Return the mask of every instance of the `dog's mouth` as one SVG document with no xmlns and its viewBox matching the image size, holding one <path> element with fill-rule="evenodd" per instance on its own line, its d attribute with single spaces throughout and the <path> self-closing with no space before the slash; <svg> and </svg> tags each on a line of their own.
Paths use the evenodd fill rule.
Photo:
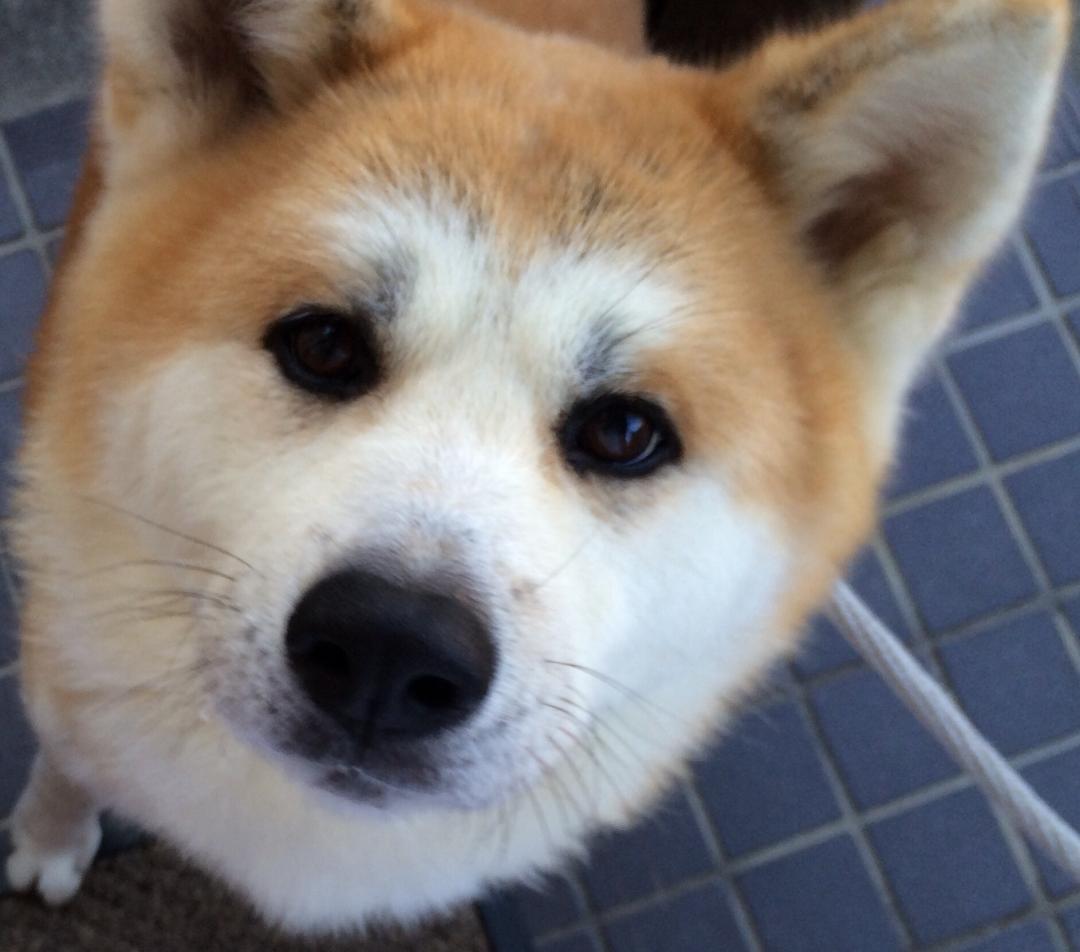
<svg viewBox="0 0 1080 952">
<path fill-rule="evenodd" d="M 509 781 L 517 772 L 508 762 L 503 769 L 496 769 L 495 762 L 512 759 L 511 746 L 498 728 L 476 730 L 471 724 L 421 737 L 399 737 L 373 734 L 361 725 L 346 725 L 313 705 L 288 677 L 276 678 L 277 688 L 255 695 L 245 692 L 220 699 L 217 708 L 222 721 L 234 735 L 293 780 L 341 805 L 396 811 L 434 806 L 470 811 L 486 808 L 513 792 Z M 265 699 L 267 693 L 275 698 L 271 703 Z"/>
</svg>

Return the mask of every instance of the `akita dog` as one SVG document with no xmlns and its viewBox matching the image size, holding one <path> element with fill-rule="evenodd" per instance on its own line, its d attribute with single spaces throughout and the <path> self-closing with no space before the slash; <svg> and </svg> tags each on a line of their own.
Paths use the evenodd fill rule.
<svg viewBox="0 0 1080 952">
<path fill-rule="evenodd" d="M 21 684 L 42 749 L 14 818 L 10 881 L 58 902 L 74 894 L 99 841 L 98 811 L 116 807 L 249 896 L 268 918 L 303 932 L 420 916 L 560 862 L 597 829 L 628 824 L 648 806 L 780 656 L 870 530 L 909 384 L 973 277 L 1015 220 L 1044 140 L 1068 33 L 1066 0 L 899 0 L 817 33 L 778 37 L 723 71 L 682 67 L 645 53 L 637 0 L 474 0 L 101 0 L 105 62 L 91 157 L 30 375 L 12 544 L 26 574 Z"/>
</svg>

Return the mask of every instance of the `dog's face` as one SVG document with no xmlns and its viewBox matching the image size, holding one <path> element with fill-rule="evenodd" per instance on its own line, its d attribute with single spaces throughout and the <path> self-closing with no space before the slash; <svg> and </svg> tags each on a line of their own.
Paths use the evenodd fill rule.
<svg viewBox="0 0 1080 952">
<path fill-rule="evenodd" d="M 105 5 L 109 60 L 102 136 L 103 188 L 60 289 L 35 367 L 18 545 L 31 572 L 27 679 L 72 684 L 63 713 L 98 746 L 119 735 L 245 745 L 309 788 L 389 812 L 436 806 L 481 809 L 542 785 L 567 764 L 611 775 L 613 791 L 639 803 L 780 654 L 870 526 L 876 485 L 889 459 L 904 387 L 974 271 L 1010 222 L 1038 152 L 1060 54 L 1062 9 L 1057 3 L 914 3 L 806 41 L 781 41 L 722 76 L 620 58 L 571 41 L 526 36 L 477 18 L 421 4 L 234 3 L 217 19 L 194 1 Z"/>
</svg>

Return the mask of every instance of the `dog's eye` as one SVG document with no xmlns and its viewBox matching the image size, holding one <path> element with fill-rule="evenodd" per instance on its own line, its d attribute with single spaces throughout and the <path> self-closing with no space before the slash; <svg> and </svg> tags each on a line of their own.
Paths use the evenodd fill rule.
<svg viewBox="0 0 1080 952">
<path fill-rule="evenodd" d="M 263 343 L 273 354 L 283 375 L 294 384 L 312 393 L 342 399 L 357 396 L 370 389 L 375 383 L 377 372 L 373 351 L 366 329 L 362 323 L 352 318 L 329 311 L 308 309 L 285 316 L 270 327 Z"/>
<path fill-rule="evenodd" d="M 622 478 L 646 476 L 679 456 L 681 447 L 673 426 L 663 410 L 651 402 L 637 397 L 610 395 L 580 405 L 573 410 L 563 427 L 561 436 L 568 461 L 579 471 L 591 471 Z"/>
</svg>

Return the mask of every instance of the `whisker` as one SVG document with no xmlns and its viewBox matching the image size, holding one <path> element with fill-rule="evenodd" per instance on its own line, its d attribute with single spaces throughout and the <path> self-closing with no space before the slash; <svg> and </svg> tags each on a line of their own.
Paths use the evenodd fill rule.
<svg viewBox="0 0 1080 952">
<path fill-rule="evenodd" d="M 569 556 L 552 571 L 540 581 L 532 585 L 529 589 L 530 594 L 536 594 L 570 566 L 585 550 L 588 545 L 596 538 L 600 530 L 597 528 L 583 539 L 579 545 L 571 552 Z"/>
<path fill-rule="evenodd" d="M 561 785 L 561 781 L 554 770 L 530 747 L 527 752 L 540 768 L 540 776 L 550 791 L 559 813 L 562 817 L 565 829 L 572 826 L 572 818 L 568 811 L 567 801 L 564 800 L 565 790 Z"/>
<path fill-rule="evenodd" d="M 149 589 L 133 593 L 147 597 L 186 599 L 209 602 L 230 610 L 240 611 L 240 606 L 226 596 L 203 590 L 178 588 L 176 589 Z"/>
<path fill-rule="evenodd" d="M 137 615 L 143 611 L 153 616 L 159 613 L 170 616 L 191 615 L 191 609 L 179 607 L 174 611 L 168 611 L 171 605 L 183 606 L 186 601 L 192 601 L 238 615 L 242 613 L 242 607 L 225 597 L 203 592 L 179 590 L 150 590 L 139 594 L 131 601 L 121 601 L 99 611 L 83 615 L 84 620 L 97 621 L 115 617 L 122 617 L 128 613 Z"/>
<path fill-rule="evenodd" d="M 119 505 L 89 496 L 79 495 L 81 501 L 104 508 L 132 519 L 140 523 L 173 536 L 216 552 L 234 560 L 261 577 L 264 576 L 251 563 L 232 552 L 218 545 L 177 530 Z"/>
<path fill-rule="evenodd" d="M 150 567 L 167 567 L 187 571 L 195 572 L 219 578 L 235 583 L 239 581 L 238 577 L 217 569 L 188 562 L 184 562 L 165 559 L 144 559 L 140 560 L 130 560 L 97 567 L 79 573 L 70 573 L 69 577 L 78 580 L 94 577 L 105 573 L 129 568 Z"/>
<path fill-rule="evenodd" d="M 531 803 L 538 822 L 548 843 L 549 847 L 554 848 L 554 838 L 546 817 L 542 810 L 534 789 L 531 785 L 524 789 Z"/>
<path fill-rule="evenodd" d="M 676 721 L 681 727 L 691 727 L 684 719 L 670 711 L 666 710 L 644 695 L 607 674 L 587 666 L 576 663 L 544 658 L 544 663 L 573 669 L 589 675 L 609 686 L 621 691 L 627 696 L 635 700 L 643 705 Z"/>
<path fill-rule="evenodd" d="M 588 756 L 596 768 L 600 776 L 607 781 L 613 792 L 623 805 L 624 809 L 628 809 L 628 805 L 623 793 L 597 752 L 585 740 L 586 736 L 600 746 L 617 763 L 625 767 L 625 762 L 599 734 L 599 723 L 580 705 L 576 705 L 566 697 L 559 699 L 582 711 L 582 714 L 576 715 L 571 711 L 548 702 L 540 701 L 543 705 L 554 708 L 582 724 L 584 728 L 583 736 L 575 740 L 576 745 Z"/>
<path fill-rule="evenodd" d="M 520 799 L 512 798 L 504 802 L 500 807 L 498 817 L 500 825 L 498 830 L 499 838 L 499 843 L 496 851 L 505 858 L 509 853 L 514 821 L 521 806 Z"/>
<path fill-rule="evenodd" d="M 582 775 L 575 760 L 569 756 L 556 739 L 549 734 L 546 739 L 555 749 L 559 755 L 562 762 L 566 763 L 583 795 L 587 804 L 588 798 L 588 792 Z M 570 795 L 570 786 L 568 783 L 564 788 L 566 794 L 567 802 L 573 807 L 579 818 L 582 826 L 588 826 L 588 808 Z M 556 770 L 552 775 L 553 779 L 559 775 Z M 562 780 L 560 776 L 559 782 L 562 787 Z"/>
</svg>

